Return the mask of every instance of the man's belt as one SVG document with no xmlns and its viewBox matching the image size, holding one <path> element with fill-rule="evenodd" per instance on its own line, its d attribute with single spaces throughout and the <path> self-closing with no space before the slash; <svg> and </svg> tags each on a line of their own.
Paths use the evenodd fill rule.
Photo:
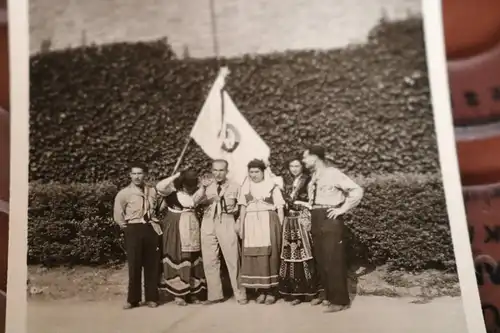
<svg viewBox="0 0 500 333">
<path fill-rule="evenodd" d="M 151 219 L 147 221 L 144 219 L 132 219 L 127 221 L 127 224 L 143 224 L 154 223 L 158 223 L 160 222 L 156 219 Z"/>
<path fill-rule="evenodd" d="M 320 205 L 316 204 L 312 206 L 312 209 L 326 209 L 335 208 L 333 209 L 339 208 L 345 203 L 343 202 L 337 205 Z"/>
<path fill-rule="evenodd" d="M 142 219 L 131 219 L 127 221 L 127 224 L 142 224 L 146 222 Z"/>
</svg>

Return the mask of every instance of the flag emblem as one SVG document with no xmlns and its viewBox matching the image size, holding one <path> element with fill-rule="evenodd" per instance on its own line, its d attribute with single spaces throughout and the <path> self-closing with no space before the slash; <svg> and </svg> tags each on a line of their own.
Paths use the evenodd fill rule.
<svg viewBox="0 0 500 333">
<path fill-rule="evenodd" d="M 269 160 L 270 150 L 268 146 L 245 118 L 229 95 L 224 89 L 226 68 L 222 68 L 211 89 L 206 99 L 191 131 L 190 136 L 210 158 L 215 159 L 223 158 L 229 163 L 229 172 L 228 177 L 234 181 L 241 184 L 248 174 L 247 165 L 252 159 L 257 158 L 265 160 Z"/>
<path fill-rule="evenodd" d="M 222 129 L 220 134 L 219 132 L 219 136 L 221 136 L 222 142 L 221 148 L 225 151 L 229 153 L 231 153 L 235 151 L 238 147 L 240 143 L 241 138 L 240 134 L 237 129 L 234 125 L 228 123 L 228 124 L 225 125 L 225 131 L 223 130 Z"/>
</svg>

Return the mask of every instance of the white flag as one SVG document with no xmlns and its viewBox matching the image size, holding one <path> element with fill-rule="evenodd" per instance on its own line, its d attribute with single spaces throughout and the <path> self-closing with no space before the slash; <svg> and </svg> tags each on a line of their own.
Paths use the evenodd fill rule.
<svg viewBox="0 0 500 333">
<path fill-rule="evenodd" d="M 227 74 L 227 69 L 223 68 L 215 81 L 204 104 L 192 130 L 190 135 L 209 157 L 213 159 L 222 158 L 227 160 L 229 164 L 229 177 L 233 180 L 241 184 L 247 175 L 247 164 L 253 159 L 269 160 L 270 149 L 267 145 L 242 115 L 230 97 L 227 92 L 223 91 L 225 77 Z M 222 97 L 224 100 L 224 112 L 223 108 Z"/>
</svg>

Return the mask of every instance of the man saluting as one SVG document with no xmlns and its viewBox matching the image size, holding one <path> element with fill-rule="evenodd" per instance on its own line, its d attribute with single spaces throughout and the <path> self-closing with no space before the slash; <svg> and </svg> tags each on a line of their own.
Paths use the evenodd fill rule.
<svg viewBox="0 0 500 333">
<path fill-rule="evenodd" d="M 205 179 L 202 185 L 206 188 L 205 197 L 203 203 L 208 206 L 205 210 L 201 226 L 201 240 L 203 263 L 207 282 L 208 296 L 207 304 L 211 304 L 219 302 L 223 299 L 223 292 L 220 274 L 220 250 L 225 260 L 235 298 L 241 304 L 247 304 L 246 296 L 243 288 L 238 285 L 238 279 L 240 264 L 240 252 L 237 234 L 235 228 L 235 215 L 238 211 L 237 200 L 239 188 L 238 184 L 227 179 L 228 169 L 228 161 L 220 159 L 212 161 L 212 170 L 213 180 Z"/>
</svg>

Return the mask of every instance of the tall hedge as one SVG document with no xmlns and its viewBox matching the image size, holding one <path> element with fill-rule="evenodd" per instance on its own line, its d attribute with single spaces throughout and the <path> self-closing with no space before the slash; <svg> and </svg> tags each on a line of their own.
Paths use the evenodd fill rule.
<svg viewBox="0 0 500 333">
<path fill-rule="evenodd" d="M 61 185 L 53 183 L 45 184 L 31 183 L 29 193 L 28 230 L 28 263 L 43 263 L 49 266 L 64 264 L 99 264 L 117 262 L 125 259 L 123 248 L 123 236 L 112 222 L 112 212 L 114 198 L 118 191 L 117 187 L 110 183 Z"/>
<path fill-rule="evenodd" d="M 365 188 L 365 195 L 360 205 L 345 217 L 349 232 L 348 239 L 350 258 L 377 264 L 388 264 L 393 268 L 412 270 L 434 268 L 454 270 L 455 265 L 445 201 L 440 177 L 420 175 L 394 175 L 358 179 Z M 30 203 L 28 245 L 29 249 L 28 260 L 30 264 L 40 263 L 51 266 L 65 264 L 100 264 L 124 261 L 123 236 L 112 220 L 112 201 L 119 188 L 111 183 L 62 185 L 34 183 L 30 189 Z"/>
<path fill-rule="evenodd" d="M 277 53 L 268 55 L 249 55 L 238 58 L 224 59 L 219 63 L 214 59 L 177 59 L 166 41 L 131 44 L 118 44 L 59 51 L 31 57 L 30 179 L 35 181 L 82 182 L 117 181 L 122 185 L 126 176 L 126 164 L 132 159 L 140 159 L 150 164 L 154 178 L 170 173 L 221 64 L 227 64 L 232 72 L 227 84 L 229 92 L 244 115 L 272 149 L 272 162 L 280 173 L 284 160 L 306 144 L 317 143 L 324 145 L 332 152 L 337 165 L 356 174 L 367 175 L 375 172 L 386 174 L 397 172 L 412 173 L 432 173 L 438 171 L 438 159 L 430 100 L 421 20 L 415 18 L 391 23 L 383 22 L 371 32 L 368 44 L 327 51 L 305 51 Z M 207 166 L 207 158 L 194 143 L 186 156 L 185 164 L 202 168 Z"/>
</svg>

